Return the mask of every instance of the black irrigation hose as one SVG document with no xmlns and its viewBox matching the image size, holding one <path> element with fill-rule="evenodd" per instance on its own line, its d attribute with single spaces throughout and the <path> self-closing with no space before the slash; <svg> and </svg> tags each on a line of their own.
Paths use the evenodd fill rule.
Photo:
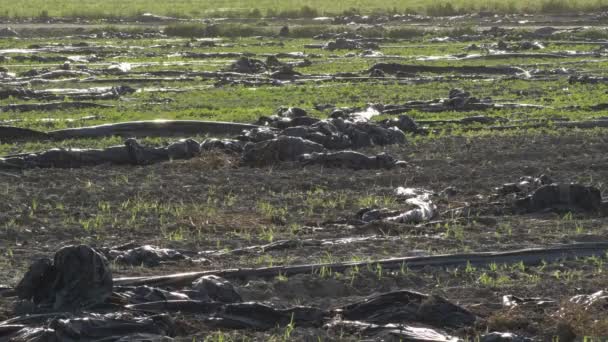
<svg viewBox="0 0 608 342">
<path fill-rule="evenodd" d="M 256 125 L 226 122 L 186 120 L 155 120 L 153 121 L 139 121 L 107 124 L 96 126 L 65 129 L 48 132 L 49 136 L 54 139 L 91 138 L 111 136 L 136 137 L 152 136 L 161 137 L 188 136 L 209 134 L 216 135 L 237 135 L 246 129 L 251 129 L 260 127 Z"/>
<path fill-rule="evenodd" d="M 116 123 L 85 127 L 64 129 L 47 132 L 43 132 L 34 130 L 10 126 L 0 126 L 0 141 L 6 142 L 11 141 L 43 140 L 50 139 L 58 140 L 82 138 L 95 138 L 112 136 L 133 137 L 188 137 L 198 135 L 237 135 L 246 129 L 251 129 L 261 127 L 256 125 L 239 123 L 208 121 L 186 120 L 155 120 L 151 121 L 139 121 Z"/>
<path fill-rule="evenodd" d="M 469 264 L 475 266 L 493 264 L 509 264 L 522 262 L 529 266 L 538 265 L 544 262 L 550 262 L 602 255 L 608 250 L 608 242 L 597 242 L 595 243 L 577 243 L 544 248 L 534 248 L 500 252 L 489 252 L 454 254 L 431 256 L 394 258 L 369 261 L 297 265 L 293 266 L 283 266 L 219 270 L 215 270 L 147 277 L 128 277 L 114 279 L 114 286 L 137 286 L 141 285 L 162 286 L 173 286 L 186 285 L 202 276 L 215 275 L 226 278 L 242 278 L 253 277 L 270 278 L 282 275 L 288 276 L 298 274 L 318 272 L 323 269 L 330 270 L 334 272 L 343 272 L 349 268 L 374 266 L 379 265 L 384 269 L 399 269 L 403 268 L 416 269 L 427 267 L 460 267 Z"/>
</svg>

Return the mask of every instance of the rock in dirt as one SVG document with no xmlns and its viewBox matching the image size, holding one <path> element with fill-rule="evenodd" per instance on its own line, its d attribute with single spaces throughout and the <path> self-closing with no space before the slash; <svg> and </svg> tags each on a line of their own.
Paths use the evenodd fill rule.
<svg viewBox="0 0 608 342">
<path fill-rule="evenodd" d="M 476 316 L 467 310 L 440 297 L 406 290 L 401 290 L 377 295 L 343 307 L 338 312 L 346 320 L 364 321 L 377 324 L 398 323 L 421 323 L 440 328 L 458 328 L 472 325 L 477 320 Z"/>
<path fill-rule="evenodd" d="M 328 153 L 318 153 L 304 154 L 299 157 L 299 162 L 305 165 L 320 165 L 324 167 L 335 168 L 344 168 L 356 170 L 383 169 L 391 169 L 398 166 L 403 166 L 407 165 L 404 161 L 400 161 L 389 155 L 384 153 L 373 156 L 367 156 L 361 153 L 350 151 L 338 151 L 340 152 Z"/>
<path fill-rule="evenodd" d="M 203 300 L 211 300 L 226 303 L 232 303 L 241 302 L 242 300 L 241 296 L 230 282 L 220 277 L 212 275 L 204 276 L 196 280 L 192 284 L 192 289 L 196 295 L 196 299 Z"/>
<path fill-rule="evenodd" d="M 54 260 L 42 259 L 33 263 L 17 286 L 16 291 L 19 298 L 33 301 L 39 308 L 69 311 L 85 308 L 102 303 L 109 297 L 112 291 L 112 273 L 105 257 L 90 247 L 85 245 L 64 247 L 55 254 Z"/>
<path fill-rule="evenodd" d="M 181 261 L 189 258 L 178 251 L 172 249 L 160 248 L 148 245 L 142 246 L 125 251 L 112 250 L 108 253 L 116 263 L 125 265 L 136 266 L 143 265 L 149 267 L 154 267 L 166 262 Z"/>
<path fill-rule="evenodd" d="M 278 138 L 246 145 L 242 158 L 245 163 L 253 165 L 267 165 L 283 161 L 297 161 L 300 155 L 316 152 L 322 152 L 326 149 L 321 145 L 317 143 L 297 137 L 279 136 Z"/>
</svg>

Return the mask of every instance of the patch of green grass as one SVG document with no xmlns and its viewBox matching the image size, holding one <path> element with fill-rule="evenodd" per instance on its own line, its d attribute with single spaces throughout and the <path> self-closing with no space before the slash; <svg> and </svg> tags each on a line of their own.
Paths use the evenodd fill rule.
<svg viewBox="0 0 608 342">
<path fill-rule="evenodd" d="M 90 0 L 23 0 L 18 7 L 9 2 L 0 2 L 0 15 L 6 17 L 37 17 L 41 18 L 58 17 L 104 18 L 113 17 L 135 17 L 143 13 L 150 12 L 155 14 L 189 18 L 194 17 L 255 17 L 309 18 L 321 15 L 348 14 L 383 14 L 415 12 L 441 16 L 475 12 L 481 10 L 500 12 L 522 12 L 565 13 L 576 11 L 590 11 L 604 8 L 607 4 L 602 0 L 546 0 L 535 2 L 520 0 L 499 1 L 495 0 L 477 2 L 470 0 L 440 1 L 408 0 L 404 1 L 392 0 L 375 1 L 371 0 L 355 0 L 329 2 L 321 0 L 289 1 L 265 0 L 258 1 L 248 0 L 233 1 L 229 0 L 182 0 L 170 2 L 161 2 L 149 0 L 135 0 L 127 2 L 116 0 L 109 0 L 101 2 Z"/>
<path fill-rule="evenodd" d="M 364 107 L 370 103 L 399 104 L 413 100 L 429 100 L 446 97 L 451 88 L 463 88 L 479 98 L 489 97 L 500 102 L 514 102 L 545 105 L 546 109 L 497 110 L 485 111 L 432 113 L 413 111 L 406 113 L 417 120 L 457 119 L 474 115 L 482 115 L 514 119 L 544 119 L 555 116 L 573 120 L 583 120 L 606 116 L 606 112 L 589 110 L 589 106 L 608 102 L 608 84 L 569 84 L 566 76 L 557 76 L 546 81 L 514 80 L 497 78 L 493 80 L 477 80 L 457 79 L 417 84 L 402 83 L 394 77 L 372 82 L 335 82 L 290 84 L 279 87 L 267 86 L 232 86 L 214 87 L 215 79 L 199 77 L 192 81 L 143 83 L 122 81 L 142 91 L 129 95 L 122 101 L 98 101 L 116 107 L 105 109 L 89 109 L 49 112 L 0 112 L 0 120 L 7 124 L 45 131 L 57 129 L 137 120 L 172 119 L 188 119 L 245 122 L 254 122 L 261 116 L 272 115 L 280 106 L 295 106 L 304 108 L 314 117 L 326 117 L 329 111 L 317 111 L 314 106 L 328 104 L 338 107 Z M 90 65 L 91 68 L 101 68 L 111 62 L 128 62 L 138 66 L 133 70 L 138 72 L 169 71 L 195 72 L 221 70 L 233 62 L 232 58 L 202 59 L 190 59 L 178 56 L 175 52 L 251 52 L 261 59 L 267 54 L 289 51 L 302 51 L 302 46 L 319 41 L 308 39 L 282 39 L 284 46 L 262 45 L 267 41 L 254 38 L 225 37 L 214 47 L 201 46 L 196 40 L 191 48 L 185 45 L 188 39 L 141 39 L 135 40 L 103 39 L 90 42 L 95 45 L 112 45 L 129 52 L 117 58 Z M 603 75 L 608 66 L 608 62 L 586 58 L 550 59 L 531 59 L 515 58 L 487 61 L 418 61 L 421 56 L 439 56 L 461 53 L 468 43 L 412 44 L 408 42 L 390 42 L 380 48 L 383 53 L 401 57 L 393 59 L 375 59 L 356 57 L 342 58 L 348 51 L 332 52 L 308 49 L 303 52 L 318 54 L 319 58 L 311 58 L 312 66 L 295 68 L 305 74 L 328 74 L 340 72 L 350 72 L 362 75 L 375 63 L 382 61 L 443 66 L 480 65 L 517 65 L 529 70 L 535 69 L 552 70 L 562 67 Z M 0 144 L 0 153 L 4 154 L 45 149 L 51 147 L 103 147 L 122 143 L 120 137 L 96 140 L 84 139 L 60 142 L 10 143 Z M 28 40 L 0 40 L 0 49 L 23 48 L 33 44 L 46 45 L 79 43 L 82 39 L 41 39 Z M 442 132 L 425 137 L 412 137 L 411 142 L 428 138 L 435 139 L 447 134 L 473 137 L 498 134 L 488 130 L 468 131 L 457 125 L 444 125 Z M 45 63 L 17 62 L 10 59 L 0 63 L 11 72 L 20 73 L 35 68 L 57 69 L 58 63 Z M 50 84 L 32 84 L 31 89 L 96 87 L 98 83 L 64 81 Z M 557 134 L 558 130 L 550 126 L 545 129 L 522 130 L 498 133 L 502 135 L 533 134 L 542 133 Z M 588 45 L 567 45 L 549 44 L 546 51 L 555 51 L 591 49 Z M 316 196 L 309 196 L 311 203 L 305 211 L 313 213 L 326 201 L 340 200 L 320 196 L 318 204 L 313 203 Z M 410 32 L 407 27 L 394 27 L 385 32 L 406 36 L 415 35 L 417 30 Z M 15 98 L 0 99 L 0 105 L 37 102 Z M 149 90 L 162 87 L 177 88 L 186 91 L 161 93 Z M 144 143 L 165 144 L 169 139 L 145 139 Z M 457 29 L 461 33 L 470 32 L 470 26 Z M 219 26 L 221 30 L 235 29 L 231 25 Z M 42 52 L 41 56 L 53 56 L 57 54 Z M 392 116 L 380 116 L 373 119 L 381 120 Z M 313 31 L 325 27 L 314 25 Z M 337 31 L 348 26 L 337 26 Z M 334 53 L 340 57 L 328 57 Z M 78 119 L 93 116 L 87 120 Z"/>
</svg>

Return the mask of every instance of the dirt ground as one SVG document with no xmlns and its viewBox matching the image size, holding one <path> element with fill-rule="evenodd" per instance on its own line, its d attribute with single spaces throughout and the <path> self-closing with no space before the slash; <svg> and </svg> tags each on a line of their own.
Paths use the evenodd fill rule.
<svg viewBox="0 0 608 342">
<path fill-rule="evenodd" d="M 468 138 L 448 137 L 384 148 L 408 162 L 408 168 L 391 171 L 349 171 L 316 167 L 299 168 L 288 164 L 269 168 L 235 167 L 236 160 L 222 155 L 211 155 L 188 161 L 179 161 L 143 167 L 98 167 L 68 170 L 32 170 L 17 176 L 2 175 L 2 196 L 11 200 L 2 202 L 2 282 L 9 285 L 16 283 L 33 259 L 50 255 L 62 245 L 84 243 L 96 246 L 111 246 L 133 241 L 140 243 L 200 252 L 235 249 L 285 239 L 324 239 L 327 244 L 276 251 L 245 253 L 241 255 L 203 253 L 204 261 L 180 262 L 153 268 L 115 266 L 116 275 L 158 275 L 183 271 L 314 263 L 330 260 L 335 261 L 378 259 L 399 256 L 431 255 L 467 251 L 492 251 L 544 246 L 561 243 L 603 240 L 606 234 L 606 218 L 585 215 L 564 219 L 562 214 L 497 215 L 486 221 L 455 226 L 449 231 L 444 225 L 419 227 L 405 225 L 386 235 L 381 226 L 363 229 L 325 222 L 353 216 L 362 204 L 370 201 L 400 208 L 404 205 L 390 199 L 396 186 L 422 187 L 439 193 L 449 186 L 457 190 L 454 196 L 437 199 L 441 210 L 484 201 L 494 193 L 493 187 L 516 180 L 521 176 L 545 174 L 561 181 L 599 184 L 608 175 L 605 134 L 563 131 L 547 136 L 541 134 Z M 497 270 L 490 276 L 502 282 L 479 282 L 481 271 L 429 269 L 379 275 L 373 270 L 364 270 L 358 275 L 299 275 L 283 279 L 243 279 L 237 283 L 244 299 L 269 302 L 282 307 L 306 303 L 325 308 L 335 307 L 372 294 L 405 288 L 427 293 L 438 293 L 486 318 L 477 331 L 506 329 L 532 336 L 554 336 L 557 331 L 548 309 L 542 313 L 502 309 L 500 303 L 503 295 L 549 298 L 560 303 L 574 295 L 594 292 L 603 288 L 605 268 L 596 269 L 582 260 L 538 268 Z M 286 209 L 283 222 L 273 223 L 272 215 L 259 211 L 262 202 Z M 99 226 L 83 228 L 83 222 L 101 217 Z M 328 333 L 323 331 L 296 330 L 304 336 Z M 192 324 L 186 328 L 188 334 L 203 334 Z M 520 319 L 532 314 L 538 315 L 540 321 Z M 162 209 L 179 203 L 182 210 Z M 102 209 L 100 203 L 110 203 L 110 209 Z M 3 315 L 11 316 L 8 305 Z M 559 278 L 559 272 L 573 276 Z"/>
</svg>

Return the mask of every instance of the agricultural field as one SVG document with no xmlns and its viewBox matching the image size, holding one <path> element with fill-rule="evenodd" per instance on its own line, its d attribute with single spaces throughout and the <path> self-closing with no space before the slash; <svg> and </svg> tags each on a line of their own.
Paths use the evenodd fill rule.
<svg viewBox="0 0 608 342">
<path fill-rule="evenodd" d="M 182 18 L 220 17 L 243 18 L 279 17 L 292 19 L 342 15 L 398 14 L 409 13 L 436 15 L 449 15 L 466 14 L 478 11 L 505 13 L 568 13 L 586 11 L 601 11 L 608 7 L 607 0 L 543 0 L 535 1 L 513 0 L 500 1 L 496 0 L 486 0 L 482 1 L 462 0 L 447 1 L 443 0 L 384 0 L 380 1 L 366 0 L 349 0 L 332 2 L 320 0 L 286 1 L 282 0 L 179 0 L 168 2 L 149 0 L 134 0 L 126 2 L 119 0 L 109 0 L 101 2 L 92 0 L 23 0 L 18 7 L 7 1 L 0 2 L 0 17 L 9 18 L 37 18 L 47 20 L 54 20 L 62 18 L 74 18 L 104 20 L 120 18 L 135 18 L 145 13 Z"/>
<path fill-rule="evenodd" d="M 427 2 L 405 1 L 385 4 L 394 14 L 376 14 L 376 2 L 301 2 L 327 18 L 264 16 L 266 11 L 297 11 L 281 1 L 205 3 L 193 13 L 194 1 L 150 8 L 143 1 L 91 10 L 88 20 L 67 18 L 78 11 L 87 12 L 94 4 L 66 1 L 52 9 L 53 0 L 22 9 L 0 5 L 0 79 L 0 341 L 583 341 L 608 339 L 608 266 L 608 33 L 605 13 L 470 14 L 455 16 L 426 16 Z M 260 8 L 261 17 L 212 19 L 205 12 L 222 8 Z M 602 2 L 560 4 L 600 8 Z M 361 8 L 364 15 L 342 13 L 352 7 Z M 420 14 L 405 14 L 405 7 L 421 8 Z M 472 8 L 465 2 L 455 2 L 456 8 Z M 31 8 L 46 11 L 44 20 Z M 156 14 L 138 16 L 145 9 Z"/>
</svg>

